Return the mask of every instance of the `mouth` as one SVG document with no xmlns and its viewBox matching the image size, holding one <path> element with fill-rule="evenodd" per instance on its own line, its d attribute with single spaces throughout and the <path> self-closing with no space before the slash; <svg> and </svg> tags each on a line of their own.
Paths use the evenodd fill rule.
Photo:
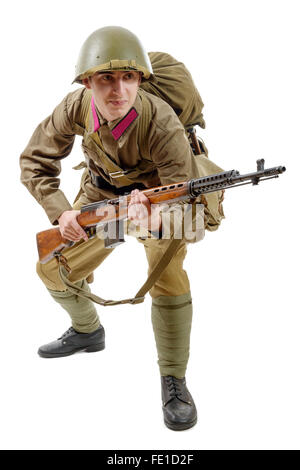
<svg viewBox="0 0 300 470">
<path fill-rule="evenodd" d="M 126 103 L 127 105 L 127 100 L 110 100 L 109 103 L 110 104 L 115 107 L 120 107 L 125 105 Z"/>
</svg>

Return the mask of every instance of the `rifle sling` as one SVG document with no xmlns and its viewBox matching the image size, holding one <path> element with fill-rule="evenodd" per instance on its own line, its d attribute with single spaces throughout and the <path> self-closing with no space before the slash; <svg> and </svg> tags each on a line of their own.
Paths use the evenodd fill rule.
<svg viewBox="0 0 300 470">
<path fill-rule="evenodd" d="M 132 304 L 143 303 L 146 293 L 150 290 L 169 263 L 177 251 L 182 240 L 180 239 L 172 239 L 164 254 L 148 277 L 146 281 L 138 291 L 134 298 L 125 299 L 116 301 L 112 300 L 106 300 L 98 296 L 79 287 L 68 279 L 68 271 L 71 272 L 66 259 L 60 252 L 55 255 L 58 262 L 59 272 L 60 278 L 62 282 L 69 291 L 77 296 L 86 298 L 94 302 L 103 306 L 111 306 L 128 303 Z"/>
</svg>

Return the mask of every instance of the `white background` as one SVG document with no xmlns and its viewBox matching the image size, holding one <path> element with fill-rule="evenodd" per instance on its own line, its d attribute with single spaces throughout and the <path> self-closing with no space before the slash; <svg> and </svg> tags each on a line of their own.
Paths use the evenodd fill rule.
<svg viewBox="0 0 300 470">
<path fill-rule="evenodd" d="M 13 1 L 2 4 L 1 19 L 1 213 L 1 333 L 0 446 L 4 449 L 300 449 L 299 374 L 299 183 L 297 179 L 299 169 L 299 2 L 290 0 L 280 1 L 174 1 L 55 1 L 48 2 L 32 1 Z M 190 247 L 185 266 L 190 278 L 194 305 L 194 314 L 187 382 L 198 408 L 199 422 L 192 430 L 175 433 L 163 425 L 160 396 L 160 381 L 150 315 L 150 297 L 141 305 L 98 309 L 106 330 L 107 344 L 105 351 L 94 354 L 81 354 L 54 360 L 40 359 L 36 353 L 39 346 L 60 336 L 70 325 L 67 315 L 50 297 L 35 273 L 36 252 L 35 233 L 49 227 L 49 222 L 42 209 L 19 182 L 19 157 L 35 128 L 76 85 L 71 85 L 75 65 L 81 44 L 92 31 L 106 25 L 120 25 L 131 30 L 141 38 L 147 51 L 167 51 L 188 65 L 205 104 L 204 113 L 208 129 L 199 132 L 210 151 L 210 158 L 225 169 L 238 169 L 242 174 L 255 170 L 257 158 L 265 158 L 267 167 L 286 164 L 287 172 L 277 180 L 227 191 L 224 206 L 226 217 L 217 233 L 208 233 L 203 241 Z M 134 294 L 147 275 L 143 247 L 129 239 L 127 244 L 116 250 L 97 272 L 93 290 L 106 298 L 122 298 Z M 70 168 L 81 161 L 79 137 L 71 156 L 63 162 L 62 188 L 71 201 L 77 192 L 80 174 Z"/>
</svg>

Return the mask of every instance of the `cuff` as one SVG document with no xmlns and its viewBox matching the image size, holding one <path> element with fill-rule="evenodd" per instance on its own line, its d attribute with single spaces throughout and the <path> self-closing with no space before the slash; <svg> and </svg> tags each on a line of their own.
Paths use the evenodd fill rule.
<svg viewBox="0 0 300 470">
<path fill-rule="evenodd" d="M 42 200 L 41 204 L 45 211 L 50 221 L 54 225 L 59 225 L 57 220 L 63 212 L 68 210 L 72 210 L 72 207 L 63 192 L 59 190 L 49 195 Z"/>
</svg>

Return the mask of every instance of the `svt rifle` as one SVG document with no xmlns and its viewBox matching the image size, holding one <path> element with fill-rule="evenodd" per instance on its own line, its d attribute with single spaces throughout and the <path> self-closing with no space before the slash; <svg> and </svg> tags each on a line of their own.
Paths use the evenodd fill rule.
<svg viewBox="0 0 300 470">
<path fill-rule="evenodd" d="M 248 184 L 256 185 L 260 182 L 277 177 L 287 169 L 283 166 L 264 169 L 264 160 L 261 159 L 257 161 L 257 171 L 242 175 L 238 171 L 234 170 L 227 171 L 183 182 L 166 185 L 144 190 L 142 191 L 148 198 L 151 204 L 170 203 L 181 201 L 188 201 L 205 194 Z M 127 216 L 127 208 L 130 201 L 130 195 L 127 194 L 121 197 L 113 199 L 100 201 L 86 205 L 81 208 L 81 212 L 77 218 L 79 224 L 85 231 L 89 238 L 94 237 L 96 233 L 97 226 L 116 222 L 122 225 Z M 40 262 L 44 264 L 56 256 L 61 254 L 64 249 L 73 245 L 74 243 L 62 237 L 58 227 L 37 233 L 37 244 Z M 122 235 L 119 239 L 113 240 L 105 239 L 106 246 L 109 247 L 115 246 L 123 241 Z"/>
</svg>

